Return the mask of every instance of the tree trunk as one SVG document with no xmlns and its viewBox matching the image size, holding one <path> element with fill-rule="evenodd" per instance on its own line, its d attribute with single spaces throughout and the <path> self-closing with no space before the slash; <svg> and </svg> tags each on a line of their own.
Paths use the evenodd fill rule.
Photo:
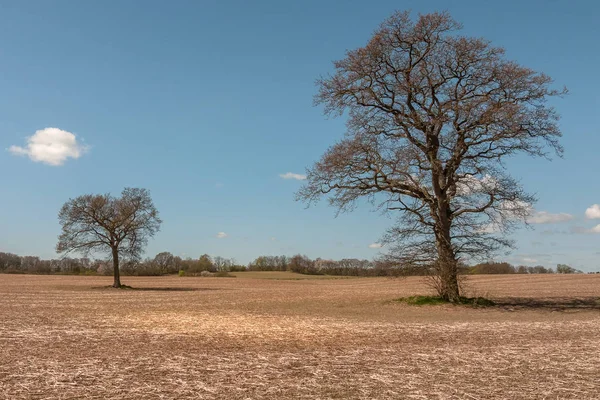
<svg viewBox="0 0 600 400">
<path fill-rule="evenodd" d="M 114 280 L 113 287 L 115 288 L 119 288 L 121 287 L 120 276 L 119 263 L 119 259 L 118 248 L 114 247 L 112 249 L 113 266 L 114 272 Z"/>
<path fill-rule="evenodd" d="M 437 253 L 437 272 L 439 279 L 438 293 L 444 300 L 456 303 L 460 301 L 460 295 L 458 281 L 458 265 L 452 244 L 451 231 L 452 220 L 451 213 L 450 200 L 446 191 L 448 181 L 441 163 L 438 157 L 439 144 L 439 140 L 437 136 L 433 135 L 428 138 L 428 144 L 430 148 L 429 157 L 432 167 L 432 184 L 436 199 L 436 203 L 431 209 L 432 216 L 436 222 L 435 231 L 435 236 Z"/>
<path fill-rule="evenodd" d="M 442 222 L 439 230 L 436 234 L 436 244 L 438 256 L 437 268 L 440 280 L 440 284 L 438 288 L 439 294 L 443 299 L 455 303 L 459 302 L 460 298 L 460 292 L 458 282 L 458 264 L 451 241 L 450 227 L 447 218 L 442 218 Z"/>
<path fill-rule="evenodd" d="M 455 303 L 459 302 L 460 298 L 460 292 L 458 282 L 458 273 L 457 262 L 453 256 L 452 252 L 442 249 L 441 254 L 439 254 L 438 262 L 438 266 L 440 278 L 440 282 L 439 295 L 445 300 Z M 437 253 L 440 253 L 439 248 Z"/>
</svg>

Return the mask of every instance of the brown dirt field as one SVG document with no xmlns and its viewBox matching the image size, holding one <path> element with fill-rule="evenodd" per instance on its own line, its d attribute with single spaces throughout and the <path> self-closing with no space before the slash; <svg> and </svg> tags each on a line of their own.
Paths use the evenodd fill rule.
<svg viewBox="0 0 600 400">
<path fill-rule="evenodd" d="M 467 295 L 494 298 L 502 304 L 494 308 L 473 308 L 461 306 L 412 306 L 392 301 L 398 297 L 430 293 L 420 278 L 392 279 L 383 278 L 310 280 L 266 279 L 241 274 L 236 278 L 125 277 L 122 282 L 143 290 L 115 290 L 102 287 L 111 283 L 111 277 L 98 277 L 0 275 L 0 398 L 5 399 L 600 399 L 600 275 L 546 276 L 479 276 L 468 279 Z"/>
</svg>

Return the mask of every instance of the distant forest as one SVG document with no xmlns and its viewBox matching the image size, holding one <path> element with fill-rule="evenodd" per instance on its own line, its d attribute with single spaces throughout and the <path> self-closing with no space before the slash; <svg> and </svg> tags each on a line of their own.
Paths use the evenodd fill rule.
<svg viewBox="0 0 600 400">
<path fill-rule="evenodd" d="M 246 265 L 240 265 L 232 259 L 221 257 L 212 257 L 205 254 L 196 259 L 179 257 L 167 252 L 161 252 L 154 257 L 143 260 L 130 260 L 123 263 L 120 268 L 121 274 L 131 276 L 156 276 L 176 274 L 183 276 L 207 275 L 219 273 L 223 275 L 229 272 L 258 271 L 289 271 L 303 274 L 349 276 L 380 276 L 429 275 L 426 268 L 412 269 L 400 268 L 389 261 L 377 260 L 373 261 L 356 259 L 328 260 L 319 258 L 313 260 L 304 255 L 286 256 L 261 256 Z M 15 254 L 0 252 L 0 273 L 87 275 L 112 275 L 112 261 L 82 257 L 83 258 L 65 258 L 45 260 L 35 256 L 20 256 Z M 547 274 L 560 273 L 564 274 L 583 273 L 565 264 L 558 264 L 556 269 L 543 266 L 515 266 L 505 262 L 490 261 L 471 266 L 465 265 L 461 266 L 461 274 Z"/>
</svg>

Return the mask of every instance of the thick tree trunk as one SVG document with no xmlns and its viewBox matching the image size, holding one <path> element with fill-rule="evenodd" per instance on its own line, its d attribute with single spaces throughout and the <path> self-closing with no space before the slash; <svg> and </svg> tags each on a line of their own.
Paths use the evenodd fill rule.
<svg viewBox="0 0 600 400">
<path fill-rule="evenodd" d="M 455 303 L 460 301 L 460 292 L 458 282 L 458 264 L 451 246 L 447 241 L 438 239 L 437 247 L 438 253 L 438 271 L 440 280 L 439 295 L 446 300 Z"/>
<path fill-rule="evenodd" d="M 118 248 L 114 247 L 113 246 L 112 253 L 113 262 L 114 276 L 114 280 L 113 287 L 115 288 L 119 288 L 121 287 L 120 276 L 119 263 L 119 259 Z"/>
<path fill-rule="evenodd" d="M 449 208 L 445 206 L 438 210 L 439 219 L 436 234 L 436 246 L 438 255 L 437 266 L 437 270 L 440 280 L 440 284 L 438 288 L 440 296 L 446 300 L 455 303 L 460 301 L 460 291 L 458 283 L 458 264 L 452 243 L 450 229 L 451 220 L 448 216 Z"/>
<path fill-rule="evenodd" d="M 439 143 L 438 136 L 432 135 L 428 137 L 429 154 L 429 158 L 432 165 L 432 184 L 436 199 L 435 203 L 431 208 L 431 213 L 433 218 L 436 222 L 435 228 L 435 235 L 437 254 L 437 273 L 439 278 L 438 293 L 443 299 L 455 303 L 460 302 L 460 295 L 458 281 L 458 265 L 451 238 L 452 213 L 450 205 L 450 199 L 446 191 L 448 181 L 441 163 L 438 157 Z"/>
</svg>

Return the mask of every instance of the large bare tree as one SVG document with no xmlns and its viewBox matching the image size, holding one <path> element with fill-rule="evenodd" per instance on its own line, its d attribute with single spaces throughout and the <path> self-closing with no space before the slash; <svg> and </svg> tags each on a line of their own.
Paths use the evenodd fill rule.
<svg viewBox="0 0 600 400">
<path fill-rule="evenodd" d="M 64 204 L 59 213 L 59 219 L 62 229 L 56 249 L 58 253 L 78 252 L 85 254 L 92 252 L 105 252 L 112 256 L 114 276 L 114 282 L 113 287 L 117 288 L 121 287 L 119 267 L 120 257 L 139 258 L 149 238 L 153 236 L 159 230 L 161 222 L 148 190 L 136 188 L 125 188 L 122 192 L 121 197 L 114 197 L 109 194 L 101 195 L 84 195 L 70 200 Z"/>
<path fill-rule="evenodd" d="M 398 12 L 385 21 L 376 31 L 366 46 L 348 52 L 345 58 L 334 63 L 335 73 L 318 81 L 319 91 L 315 103 L 323 104 L 327 114 L 348 114 L 346 137 L 330 148 L 308 172 L 307 183 L 298 194 L 298 198 L 310 204 L 325 195 L 341 211 L 352 209 L 358 199 L 366 197 L 381 209 L 400 211 L 398 222 L 384 238 L 393 245 L 389 255 L 400 265 L 408 268 L 425 267 L 433 271 L 434 282 L 440 295 L 449 301 L 458 301 L 460 297 L 458 266 L 461 259 L 487 257 L 511 243 L 505 235 L 530 214 L 535 197 L 525 193 L 517 181 L 507 174 L 503 160 L 518 153 L 546 157 L 551 153 L 562 154 L 557 112 L 547 104 L 548 98 L 566 93 L 551 88 L 552 78 L 506 59 L 502 48 L 494 47 L 487 40 L 459 35 L 460 25 L 445 12 L 419 16 L 414 22 L 407 12 Z"/>
</svg>

